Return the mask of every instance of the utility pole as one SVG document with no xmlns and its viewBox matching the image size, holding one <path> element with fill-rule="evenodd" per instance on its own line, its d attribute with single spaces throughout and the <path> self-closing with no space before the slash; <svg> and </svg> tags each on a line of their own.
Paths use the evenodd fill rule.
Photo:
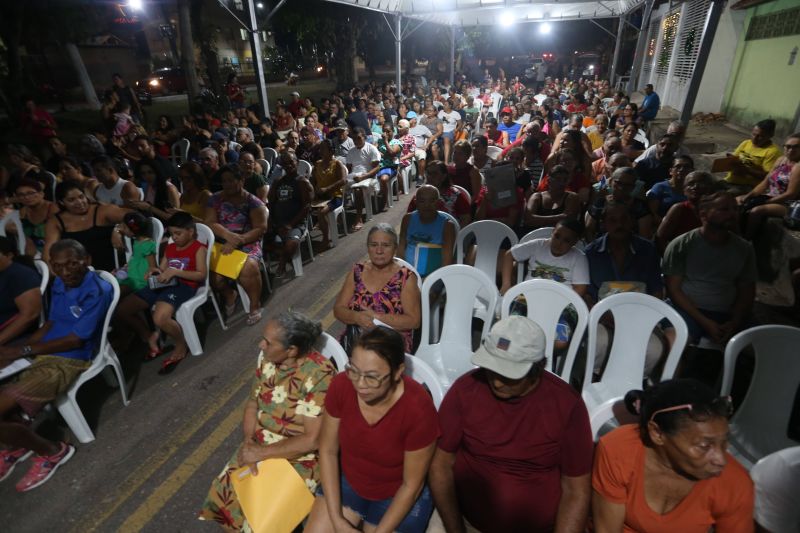
<svg viewBox="0 0 800 533">
<path fill-rule="evenodd" d="M 190 0 L 178 0 L 178 16 L 180 37 L 181 59 L 181 64 L 187 83 L 187 93 L 190 111 L 195 100 L 199 93 L 199 83 L 197 73 L 190 14 Z"/>
<path fill-rule="evenodd" d="M 268 106 L 267 92 L 261 46 L 261 39 L 256 16 L 256 9 L 255 0 L 248 0 L 248 9 L 250 20 L 250 28 L 248 28 L 250 35 L 250 42 L 252 54 L 257 93 L 262 114 L 266 118 L 270 117 Z"/>
</svg>

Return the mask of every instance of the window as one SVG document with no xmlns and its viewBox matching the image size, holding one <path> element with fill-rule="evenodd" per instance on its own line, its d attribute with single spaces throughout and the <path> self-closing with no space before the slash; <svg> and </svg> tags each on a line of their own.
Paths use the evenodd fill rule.
<svg viewBox="0 0 800 533">
<path fill-rule="evenodd" d="M 772 13 L 753 17 L 748 28 L 745 40 L 753 40 L 773 38 L 800 34 L 800 7 L 787 9 Z"/>
<path fill-rule="evenodd" d="M 660 26 L 660 19 L 651 21 L 648 33 L 645 55 L 643 63 L 643 68 L 644 72 L 650 73 L 652 70 L 656 53 L 656 48 Z"/>
<path fill-rule="evenodd" d="M 686 6 L 683 22 L 679 35 L 674 74 L 678 79 L 685 80 L 691 78 L 697 58 L 710 5 L 710 0 L 696 0 Z"/>
<path fill-rule="evenodd" d="M 662 24 L 662 43 L 656 61 L 656 70 L 657 74 L 662 75 L 668 74 L 671 59 L 680 21 L 680 11 L 678 8 L 664 18 Z"/>
</svg>

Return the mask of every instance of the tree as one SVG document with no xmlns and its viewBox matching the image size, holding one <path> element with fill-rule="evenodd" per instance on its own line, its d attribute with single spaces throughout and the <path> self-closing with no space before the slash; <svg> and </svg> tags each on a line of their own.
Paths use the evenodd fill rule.
<svg viewBox="0 0 800 533">
<path fill-rule="evenodd" d="M 214 42 L 214 34 L 215 28 L 213 24 L 204 18 L 206 14 L 205 4 L 206 0 L 191 0 L 190 13 L 192 35 L 194 38 L 195 42 L 199 43 L 200 54 L 204 65 L 208 82 L 207 86 L 217 94 L 221 94 L 223 84 L 219 67 L 219 60 L 215 43 Z"/>
</svg>

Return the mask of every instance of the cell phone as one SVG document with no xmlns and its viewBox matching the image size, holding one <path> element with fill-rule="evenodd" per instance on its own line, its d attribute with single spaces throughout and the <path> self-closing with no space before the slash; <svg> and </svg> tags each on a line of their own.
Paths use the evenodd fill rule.
<svg viewBox="0 0 800 533">
<path fill-rule="evenodd" d="M 160 282 L 157 277 L 158 276 L 154 275 L 149 277 L 147 281 L 148 283 L 148 287 L 152 290 L 173 286 L 176 286 L 178 282 L 176 277 L 171 278 L 168 282 L 164 283 Z"/>
</svg>

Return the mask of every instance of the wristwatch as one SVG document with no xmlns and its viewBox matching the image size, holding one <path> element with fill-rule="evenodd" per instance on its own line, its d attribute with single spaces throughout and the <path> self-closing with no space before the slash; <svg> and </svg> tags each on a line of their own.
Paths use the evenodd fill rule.
<svg viewBox="0 0 800 533">
<path fill-rule="evenodd" d="M 25 345 L 21 347 L 21 352 L 20 352 L 22 357 L 27 357 L 31 355 L 32 353 L 32 347 L 29 345 Z"/>
</svg>

